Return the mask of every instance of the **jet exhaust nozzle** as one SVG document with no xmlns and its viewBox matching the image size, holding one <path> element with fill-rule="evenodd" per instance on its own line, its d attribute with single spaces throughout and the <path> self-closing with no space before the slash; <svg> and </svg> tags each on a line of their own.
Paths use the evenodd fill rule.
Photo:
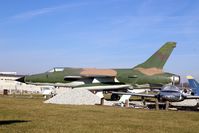
<svg viewBox="0 0 199 133">
<path fill-rule="evenodd" d="M 181 78 L 180 80 L 180 76 L 176 75 L 171 77 L 170 78 L 173 84 L 180 84 Z"/>
</svg>

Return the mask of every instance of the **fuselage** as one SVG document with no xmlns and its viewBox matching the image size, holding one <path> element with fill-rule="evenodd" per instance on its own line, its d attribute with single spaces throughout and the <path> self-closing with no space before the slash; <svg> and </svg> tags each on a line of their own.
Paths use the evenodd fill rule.
<svg viewBox="0 0 199 133">
<path fill-rule="evenodd" d="M 131 69 L 105 69 L 85 68 L 54 68 L 44 73 L 25 76 L 23 80 L 27 83 L 68 83 L 76 81 L 81 81 L 87 83 L 93 83 L 94 79 L 100 80 L 101 83 L 118 83 L 135 85 L 136 84 L 140 85 L 145 84 L 163 84 L 161 85 L 168 84 L 174 82 L 178 83 L 179 82 L 180 82 L 179 76 L 175 75 L 176 74 L 165 73 L 161 73 L 148 75 L 141 72 L 137 70 Z M 63 78 L 66 77 L 68 78 Z"/>
<path fill-rule="evenodd" d="M 165 101 L 174 102 L 179 102 L 184 100 L 185 98 L 185 97 L 180 91 L 180 89 L 175 86 L 171 85 L 167 86 L 162 88 L 164 89 L 161 90 L 157 96 L 158 99 L 163 102 Z"/>
<path fill-rule="evenodd" d="M 30 83 L 61 83 L 66 84 L 72 82 L 76 85 L 89 84 L 99 83 L 108 84 L 113 84 L 118 83 L 122 84 L 137 85 L 149 84 L 149 85 L 153 84 L 158 85 L 162 85 L 172 83 L 178 84 L 180 81 L 180 77 L 174 74 L 164 72 L 163 69 L 164 66 L 167 61 L 173 50 L 176 46 L 176 42 L 167 42 L 149 58 L 143 63 L 139 64 L 133 68 L 127 69 L 107 69 L 85 68 L 62 68 L 60 67 L 54 68 L 44 73 L 27 76 L 18 80 L 23 82 Z"/>
</svg>

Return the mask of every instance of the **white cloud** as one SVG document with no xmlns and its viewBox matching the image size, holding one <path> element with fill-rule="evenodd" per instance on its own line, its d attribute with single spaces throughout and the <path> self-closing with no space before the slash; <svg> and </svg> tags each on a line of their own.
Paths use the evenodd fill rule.
<svg viewBox="0 0 199 133">
<path fill-rule="evenodd" d="M 51 13 L 58 11 L 72 8 L 76 8 L 78 7 L 87 5 L 87 3 L 78 3 L 74 4 L 68 4 L 56 6 L 53 7 L 43 8 L 35 10 L 24 12 L 11 17 L 13 19 L 27 19 L 32 18 L 34 17 L 43 15 Z"/>
</svg>

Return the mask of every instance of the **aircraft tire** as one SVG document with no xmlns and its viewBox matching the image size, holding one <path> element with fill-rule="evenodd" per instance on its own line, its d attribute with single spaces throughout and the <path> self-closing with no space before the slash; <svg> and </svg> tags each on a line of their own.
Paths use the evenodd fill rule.
<svg viewBox="0 0 199 133">
<path fill-rule="evenodd" d="M 111 96 L 111 100 L 115 101 L 120 99 L 120 96 L 116 94 L 112 94 Z"/>
</svg>

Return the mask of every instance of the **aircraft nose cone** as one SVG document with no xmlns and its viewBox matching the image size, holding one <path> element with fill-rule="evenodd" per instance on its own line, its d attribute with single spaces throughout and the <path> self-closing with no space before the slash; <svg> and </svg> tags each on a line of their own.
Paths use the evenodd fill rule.
<svg viewBox="0 0 199 133">
<path fill-rule="evenodd" d="M 162 96 L 162 99 L 168 101 L 174 100 L 173 99 L 173 97 L 169 95 L 166 95 Z"/>
<path fill-rule="evenodd" d="M 167 99 L 172 99 L 173 97 L 169 95 L 168 95 L 163 98 Z"/>
<path fill-rule="evenodd" d="M 17 79 L 15 80 L 22 83 L 25 83 L 25 76 L 22 77 Z"/>
<path fill-rule="evenodd" d="M 178 98 L 172 95 L 165 95 L 167 96 L 163 96 L 162 98 L 164 101 L 168 101 L 173 102 L 178 100 Z"/>
</svg>

